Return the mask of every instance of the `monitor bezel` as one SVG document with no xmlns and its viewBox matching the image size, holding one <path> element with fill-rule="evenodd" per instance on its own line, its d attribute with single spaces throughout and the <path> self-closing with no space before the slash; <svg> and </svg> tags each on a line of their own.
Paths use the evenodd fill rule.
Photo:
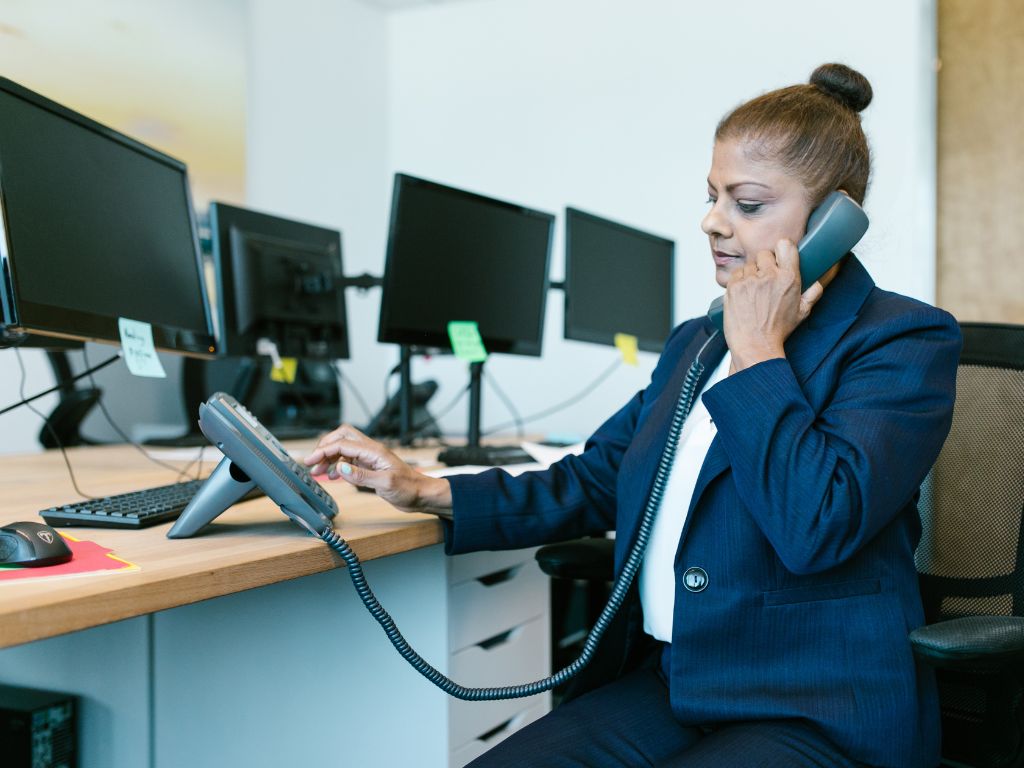
<svg viewBox="0 0 1024 768">
<path fill-rule="evenodd" d="M 553 247 L 555 215 L 519 204 L 458 188 L 405 173 L 396 173 L 394 178 L 382 290 L 377 339 L 379 343 L 389 343 L 407 346 L 415 351 L 434 352 L 450 352 L 452 348 L 447 334 L 428 332 L 418 329 L 388 328 L 387 321 L 393 298 L 395 276 L 394 259 L 395 239 L 402 191 L 407 186 L 422 186 L 489 205 L 503 208 L 546 221 L 548 225 L 548 234 L 544 265 L 544 279 L 541 300 L 539 304 L 538 330 L 537 339 L 497 339 L 487 336 L 481 336 L 488 353 L 512 354 L 539 357 L 542 353 L 548 292 L 550 288 L 550 267 Z"/>
<path fill-rule="evenodd" d="M 117 316 L 85 312 L 25 300 L 19 293 L 16 259 L 13 255 L 9 235 L 7 197 L 3 181 L 3 157 L 0 157 L 0 278 L 3 283 L 0 298 L 3 313 L 4 335 L 8 342 L 21 343 L 31 334 L 61 339 L 121 344 Z M 215 356 L 217 351 L 211 310 L 207 296 L 199 238 L 186 164 L 105 125 L 74 111 L 6 78 L 0 77 L 0 89 L 8 94 L 54 114 L 170 168 L 180 174 L 187 212 L 206 328 L 202 331 L 159 323 L 151 323 L 154 347 L 168 352 L 207 358 Z"/>
<path fill-rule="evenodd" d="M 219 343 L 223 356 L 255 356 L 257 352 L 255 347 L 256 339 L 236 332 L 237 322 L 237 306 L 233 276 L 232 251 L 232 232 L 237 231 L 267 238 L 302 242 L 302 238 L 289 237 L 281 232 L 281 228 L 297 227 L 305 230 L 304 235 L 316 235 L 324 247 L 334 247 L 338 253 L 339 285 L 342 336 L 340 354 L 330 356 L 328 360 L 350 359 L 351 349 L 349 335 L 348 308 L 344 293 L 345 289 L 344 264 L 341 231 L 219 201 L 212 201 L 209 208 L 211 255 L 214 271 Z M 258 226 L 244 225 L 239 219 L 257 220 Z M 275 226 L 279 230 L 271 231 Z"/>
<path fill-rule="evenodd" d="M 572 291 L 573 265 L 572 234 L 574 223 L 582 220 L 618 230 L 632 237 L 651 241 L 660 245 L 667 245 L 669 249 L 668 277 L 670 321 L 665 338 L 660 340 L 638 336 L 638 349 L 659 354 L 676 323 L 675 312 L 675 240 L 573 207 L 565 207 L 565 274 L 563 296 L 564 307 L 563 338 L 570 340 L 614 346 L 614 332 L 600 331 L 581 325 L 575 315 L 573 309 Z"/>
</svg>

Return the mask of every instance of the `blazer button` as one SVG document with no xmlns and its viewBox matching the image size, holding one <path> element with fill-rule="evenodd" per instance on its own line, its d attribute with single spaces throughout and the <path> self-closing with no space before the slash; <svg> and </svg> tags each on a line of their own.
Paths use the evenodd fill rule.
<svg viewBox="0 0 1024 768">
<path fill-rule="evenodd" d="M 708 583 L 708 575 L 705 570 L 699 567 L 690 567 L 683 573 L 683 582 L 686 589 L 692 592 L 700 592 L 704 590 Z"/>
</svg>

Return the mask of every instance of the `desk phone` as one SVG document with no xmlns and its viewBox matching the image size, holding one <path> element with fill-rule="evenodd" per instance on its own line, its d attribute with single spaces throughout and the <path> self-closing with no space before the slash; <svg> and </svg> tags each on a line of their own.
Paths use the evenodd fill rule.
<svg viewBox="0 0 1024 768">
<path fill-rule="evenodd" d="M 319 536 L 332 528 L 332 521 L 338 510 L 334 500 L 310 474 L 306 468 L 295 461 L 273 435 L 236 399 L 226 393 L 216 393 L 199 407 L 199 426 L 204 435 L 224 453 L 224 457 L 167 534 L 170 539 L 191 537 L 256 486 L 262 489 L 288 517 L 314 535 Z"/>
</svg>

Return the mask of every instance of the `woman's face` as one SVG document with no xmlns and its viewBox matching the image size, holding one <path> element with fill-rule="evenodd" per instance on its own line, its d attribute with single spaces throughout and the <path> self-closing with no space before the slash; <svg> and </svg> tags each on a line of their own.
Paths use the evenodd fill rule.
<svg viewBox="0 0 1024 768">
<path fill-rule="evenodd" d="M 774 162 L 749 151 L 750 145 L 742 140 L 726 139 L 716 142 L 708 182 L 709 201 L 711 208 L 702 221 L 702 230 L 708 235 L 718 284 L 724 288 L 732 272 L 745 263 L 752 262 L 760 250 L 774 251 L 779 240 L 786 237 L 796 244 L 804 234 L 810 211 L 809 192 L 802 182 Z"/>
</svg>

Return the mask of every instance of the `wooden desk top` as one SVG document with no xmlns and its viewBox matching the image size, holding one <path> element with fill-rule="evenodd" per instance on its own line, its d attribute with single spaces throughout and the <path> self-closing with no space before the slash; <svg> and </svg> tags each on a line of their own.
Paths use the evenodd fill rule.
<svg viewBox="0 0 1024 768">
<path fill-rule="evenodd" d="M 326 546 L 286 518 L 266 497 L 233 506 L 193 539 L 166 539 L 171 522 L 139 530 L 66 528 L 74 537 L 94 541 L 142 568 L 136 572 L 88 575 L 39 581 L 0 583 L 0 648 L 12 646 L 344 566 L 341 560 Z M 372 494 L 360 493 L 342 481 L 324 483 L 340 506 L 334 527 L 364 561 L 439 543 L 443 538 L 441 525 L 434 516 L 399 512 Z M 38 510 L 78 499 L 59 451 L 0 457 L 0 523 L 21 520 L 41 521 Z M 176 482 L 174 473 L 151 462 L 129 445 L 70 449 L 68 453 L 80 487 L 92 495 L 113 494 Z M 312 449 L 312 443 L 288 445 Z"/>
</svg>

